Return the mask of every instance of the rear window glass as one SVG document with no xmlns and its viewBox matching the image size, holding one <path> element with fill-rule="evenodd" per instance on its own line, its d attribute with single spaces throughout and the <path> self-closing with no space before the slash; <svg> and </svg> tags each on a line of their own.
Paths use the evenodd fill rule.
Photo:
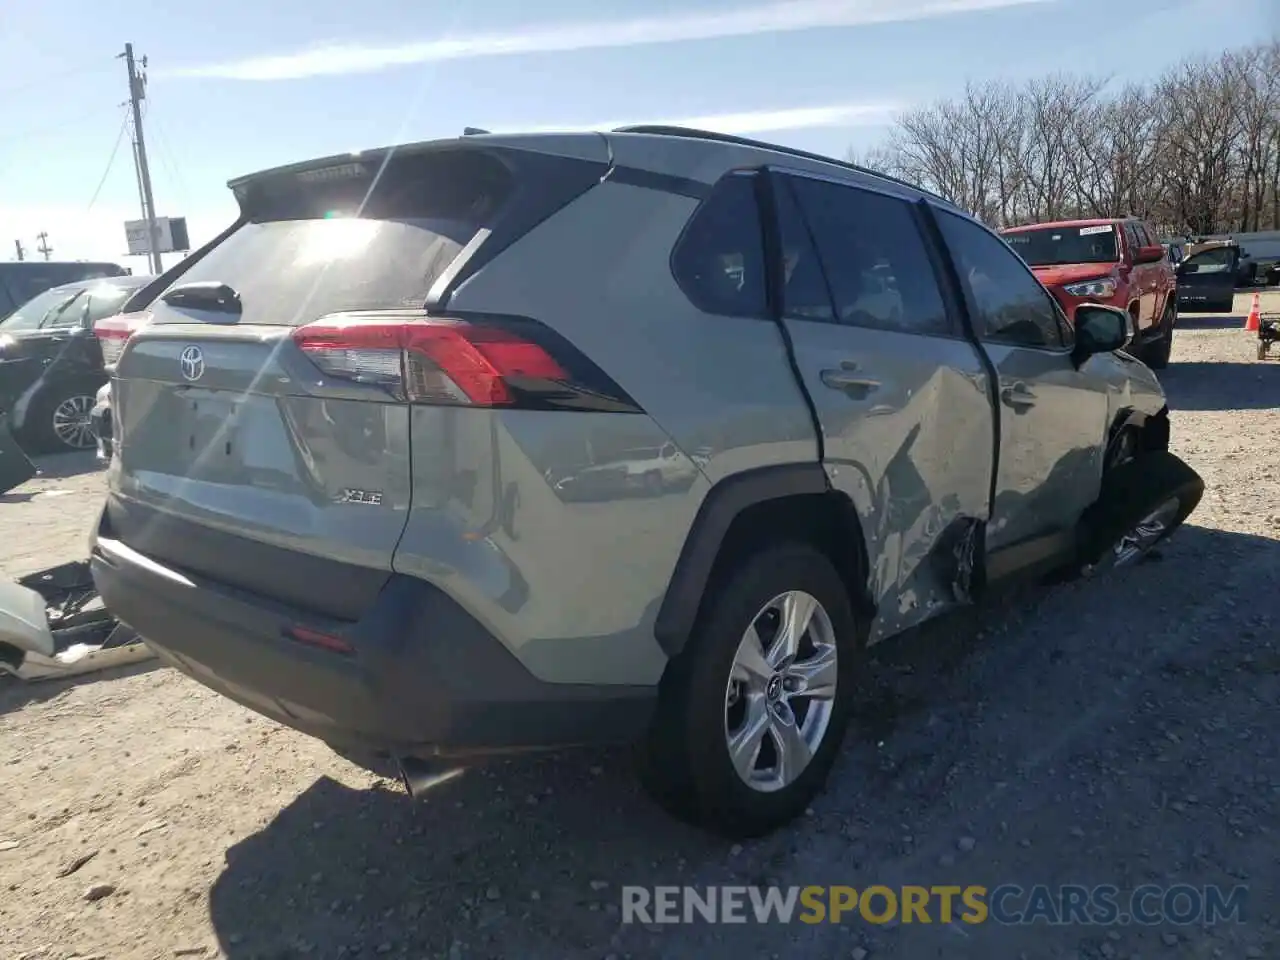
<svg viewBox="0 0 1280 960">
<path fill-rule="evenodd" d="M 240 294 L 243 324 L 300 325 L 334 312 L 421 307 L 434 283 L 482 228 L 490 225 L 511 193 L 510 173 L 496 158 L 475 151 L 412 156 L 352 176 L 350 165 L 329 174 L 314 170 L 256 182 L 239 197 L 248 221 L 177 279 L 174 285 L 213 280 L 229 285 Z M 178 310 L 156 302 L 156 321 Z"/>
</svg>

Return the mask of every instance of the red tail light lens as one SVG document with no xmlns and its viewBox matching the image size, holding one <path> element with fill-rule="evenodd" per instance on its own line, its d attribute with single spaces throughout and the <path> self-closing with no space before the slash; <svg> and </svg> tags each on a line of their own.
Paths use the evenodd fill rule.
<svg viewBox="0 0 1280 960">
<path fill-rule="evenodd" d="M 114 366 L 119 359 L 129 338 L 146 322 L 146 316 L 139 314 L 119 314 L 96 321 L 92 332 L 99 341 L 103 357 L 104 366 Z"/>
<path fill-rule="evenodd" d="M 581 387 L 579 380 L 556 355 L 556 346 L 546 344 L 548 330 L 528 321 L 512 325 L 445 319 L 416 318 L 404 321 L 329 318 L 297 329 L 292 336 L 297 346 L 329 377 L 382 386 L 397 398 L 420 403 L 460 404 L 491 407 L 519 405 L 525 394 L 573 393 Z"/>
</svg>

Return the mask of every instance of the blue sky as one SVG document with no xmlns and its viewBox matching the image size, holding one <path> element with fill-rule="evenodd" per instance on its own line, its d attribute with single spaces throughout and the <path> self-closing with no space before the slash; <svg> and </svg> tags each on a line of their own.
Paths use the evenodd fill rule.
<svg viewBox="0 0 1280 960">
<path fill-rule="evenodd" d="M 837 155 L 883 138 L 895 110 L 956 92 L 967 80 L 1018 79 L 1055 71 L 1110 74 L 1118 81 L 1146 79 L 1185 58 L 1268 39 L 1280 0 L 742 0 L 552 0 L 536 5 L 500 0 L 468 4 L 452 0 L 223 0 L 216 4 L 166 4 L 148 0 L 3 0 L 0 29 L 0 259 L 10 258 L 15 237 L 32 250 L 37 232 L 47 229 L 55 258 L 110 258 L 142 269 L 145 263 L 124 258 L 123 221 L 140 215 L 127 135 L 108 164 L 121 127 L 127 90 L 123 62 L 115 58 L 128 40 L 150 60 L 146 130 L 159 214 L 187 217 L 197 244 L 234 217 L 227 179 L 275 164 L 400 141 L 458 135 L 467 124 L 492 129 L 595 126 L 612 122 L 687 121 Z"/>
</svg>

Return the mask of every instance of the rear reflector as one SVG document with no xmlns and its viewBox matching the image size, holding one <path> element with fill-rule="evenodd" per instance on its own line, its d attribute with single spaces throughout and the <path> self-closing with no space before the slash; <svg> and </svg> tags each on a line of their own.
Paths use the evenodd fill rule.
<svg viewBox="0 0 1280 960">
<path fill-rule="evenodd" d="M 306 645 L 336 653 L 347 655 L 354 653 L 354 649 L 342 639 L 299 625 L 289 627 L 285 631 L 286 635 L 291 639 Z"/>
<path fill-rule="evenodd" d="M 417 317 L 405 320 L 363 317 L 330 317 L 296 329 L 293 341 L 327 377 L 380 386 L 395 398 L 414 403 L 501 407 L 547 407 L 633 411 L 634 403 L 594 365 L 545 326 L 524 318 L 485 318 L 479 321 Z"/>
</svg>

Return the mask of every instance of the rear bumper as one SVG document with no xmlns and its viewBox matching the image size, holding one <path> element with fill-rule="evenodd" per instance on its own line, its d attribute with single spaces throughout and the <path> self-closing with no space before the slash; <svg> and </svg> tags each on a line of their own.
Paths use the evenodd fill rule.
<svg viewBox="0 0 1280 960">
<path fill-rule="evenodd" d="M 137 631 L 163 659 L 208 687 L 272 719 L 326 741 L 340 750 L 400 757 L 460 757 L 628 741 L 638 738 L 648 726 L 657 688 L 550 684 L 537 679 L 493 636 L 443 592 L 417 578 L 393 575 L 372 607 L 357 623 L 323 622 L 292 608 L 161 565 L 100 530 L 94 539 L 90 568 L 97 588 L 110 611 Z M 287 631 L 299 625 L 345 641 L 353 652 L 343 654 L 297 642 Z"/>
</svg>

